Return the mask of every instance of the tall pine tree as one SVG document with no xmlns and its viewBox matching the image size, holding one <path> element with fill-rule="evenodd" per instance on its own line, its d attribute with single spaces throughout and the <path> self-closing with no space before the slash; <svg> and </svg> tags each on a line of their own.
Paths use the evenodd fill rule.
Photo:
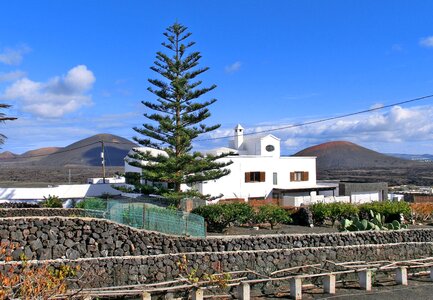
<svg viewBox="0 0 433 300">
<path fill-rule="evenodd" d="M 4 123 L 3 122 L 12 120 L 16 120 L 16 118 L 14 117 L 9 117 L 5 115 L 6 114 L 0 112 L 0 123 Z M 4 140 L 5 138 L 6 140 L 6 136 L 2 134 L 0 134 L 0 145 L 3 144 Z M 10 107 L 10 105 L 6 104 L 4 104 L 0 103 L 0 109 L 5 109 Z"/>
<path fill-rule="evenodd" d="M 134 130 L 145 137 L 141 138 L 135 137 L 134 140 L 143 146 L 159 150 L 163 150 L 166 154 L 154 155 L 149 151 L 144 152 L 136 151 L 130 157 L 135 160 L 131 164 L 142 168 L 142 179 L 154 182 L 164 182 L 169 184 L 172 188 L 171 196 L 181 197 L 181 184 L 190 184 L 219 178 L 229 174 L 230 170 L 223 168 L 232 163 L 217 160 L 228 155 L 211 156 L 192 151 L 192 141 L 201 135 L 210 132 L 220 127 L 220 125 L 207 126 L 204 122 L 210 115 L 208 107 L 216 101 L 216 98 L 201 102 L 197 99 L 214 89 L 216 85 L 208 87 L 201 87 L 202 81 L 196 78 L 210 68 L 198 68 L 201 53 L 188 51 L 196 42 L 186 41 L 191 35 L 184 26 L 176 22 L 168 28 L 164 35 L 168 41 L 162 43 L 169 53 L 157 52 L 156 59 L 151 69 L 160 75 L 160 79 L 148 79 L 151 85 L 147 90 L 158 97 L 155 102 L 142 101 L 148 112 L 143 114 L 150 122 L 143 124 L 142 128 L 135 127 Z"/>
</svg>

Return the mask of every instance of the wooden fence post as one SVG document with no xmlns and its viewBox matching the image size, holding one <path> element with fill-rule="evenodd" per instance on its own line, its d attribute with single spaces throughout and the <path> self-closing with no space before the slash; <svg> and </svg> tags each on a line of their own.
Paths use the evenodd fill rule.
<svg viewBox="0 0 433 300">
<path fill-rule="evenodd" d="M 241 282 L 239 286 L 238 287 L 238 296 L 240 300 L 250 300 L 250 287 L 249 283 Z"/>
<path fill-rule="evenodd" d="M 151 300 L 151 294 L 147 292 L 143 292 L 142 295 L 142 300 Z"/>
<path fill-rule="evenodd" d="M 368 291 L 371 291 L 372 285 L 372 271 L 370 270 L 365 270 L 358 273 L 359 278 L 359 282 L 361 289 Z"/>
<path fill-rule="evenodd" d="M 298 300 L 302 299 L 302 282 L 301 278 L 296 278 L 296 277 L 290 279 L 290 297 L 293 299 Z"/>
<path fill-rule="evenodd" d="M 192 300 L 203 300 L 204 293 L 202 289 L 198 288 L 194 288 L 193 290 L 192 288 Z"/>
<path fill-rule="evenodd" d="M 395 278 L 397 283 L 401 285 L 408 285 L 407 276 L 407 268 L 405 267 L 401 267 L 397 268 L 396 276 Z"/>
<path fill-rule="evenodd" d="M 324 292 L 330 294 L 335 294 L 336 292 L 336 275 L 330 274 L 331 275 L 326 275 L 323 282 L 324 284 Z"/>
</svg>

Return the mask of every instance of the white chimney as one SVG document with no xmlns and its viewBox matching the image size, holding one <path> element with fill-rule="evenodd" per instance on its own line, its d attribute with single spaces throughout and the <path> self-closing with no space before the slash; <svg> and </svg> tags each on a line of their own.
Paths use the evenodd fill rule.
<svg viewBox="0 0 433 300">
<path fill-rule="evenodd" d="M 234 147 L 235 149 L 239 149 L 242 146 L 243 142 L 243 132 L 244 128 L 239 124 L 234 128 L 235 133 L 234 140 Z"/>
</svg>

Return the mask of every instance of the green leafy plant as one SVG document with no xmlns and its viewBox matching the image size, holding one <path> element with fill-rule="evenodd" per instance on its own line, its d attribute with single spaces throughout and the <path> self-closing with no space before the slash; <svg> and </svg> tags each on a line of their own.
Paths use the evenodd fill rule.
<svg viewBox="0 0 433 300">
<path fill-rule="evenodd" d="M 186 255 L 183 255 L 181 259 L 176 263 L 179 269 L 180 276 L 185 277 L 190 283 L 195 284 L 201 282 L 202 285 L 210 284 L 215 285 L 223 289 L 228 287 L 228 284 L 232 278 L 231 274 L 227 273 L 217 274 L 204 273 L 200 275 L 198 268 L 194 268 L 188 267 L 189 263 Z"/>
<path fill-rule="evenodd" d="M 293 221 L 288 212 L 282 208 L 276 205 L 270 204 L 265 204 L 267 205 L 260 206 L 257 213 L 255 218 L 257 222 L 262 223 L 266 222 L 270 224 L 272 230 L 273 228 L 274 230 L 274 226 L 281 223 L 290 223 Z"/>
<path fill-rule="evenodd" d="M 96 198 L 90 197 L 92 198 L 86 198 L 83 200 L 77 203 L 75 207 L 78 208 L 92 210 L 101 210 L 105 211 L 107 208 L 107 201 L 100 198 Z"/>
<path fill-rule="evenodd" d="M 375 213 L 379 213 L 385 217 L 386 222 L 391 222 L 395 220 L 399 221 L 401 213 L 408 220 L 411 216 L 411 208 L 409 203 L 404 201 L 377 201 L 375 202 L 367 203 L 359 205 L 359 214 L 361 218 L 369 218 L 370 212 L 371 211 Z"/>
<path fill-rule="evenodd" d="M 313 215 L 314 223 L 319 224 L 324 224 L 327 220 L 331 221 L 334 227 L 336 221 L 340 221 L 346 218 L 350 218 L 356 216 L 357 216 L 359 210 L 357 206 L 349 203 L 333 202 L 335 203 L 316 203 L 310 206 L 311 211 Z"/>
<path fill-rule="evenodd" d="M 253 208 L 246 203 L 229 203 L 227 204 L 215 204 L 206 206 L 202 206 L 197 208 L 192 211 L 192 213 L 200 215 L 204 218 L 208 225 L 208 230 L 211 231 L 222 232 L 226 228 L 232 224 L 244 224 L 248 222 L 253 218 L 254 214 Z"/>
<path fill-rule="evenodd" d="M 48 197 L 44 197 L 44 199 L 42 203 L 42 207 L 49 208 L 62 208 L 62 202 L 58 196 L 50 195 Z"/>
</svg>

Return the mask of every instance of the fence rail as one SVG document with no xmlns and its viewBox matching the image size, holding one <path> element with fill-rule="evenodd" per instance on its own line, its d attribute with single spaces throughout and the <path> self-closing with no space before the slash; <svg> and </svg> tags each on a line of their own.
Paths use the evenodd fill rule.
<svg viewBox="0 0 433 300">
<path fill-rule="evenodd" d="M 250 300 L 250 289 L 252 285 L 263 283 L 279 281 L 290 281 L 290 286 L 289 290 L 291 299 L 302 299 L 302 288 L 318 286 L 315 284 L 302 284 L 304 279 L 322 278 L 323 292 L 329 294 L 336 294 L 336 290 L 337 276 L 351 274 L 358 275 L 359 288 L 366 291 L 370 291 L 372 287 L 372 279 L 373 273 L 386 272 L 395 272 L 394 278 L 397 285 L 408 285 L 408 270 L 423 268 L 429 270 L 425 272 L 412 273 L 412 276 L 420 276 L 429 275 L 430 281 L 433 281 L 433 256 L 428 258 L 416 259 L 401 261 L 375 261 L 371 262 L 359 261 L 338 263 L 330 261 L 326 261 L 321 264 L 299 266 L 273 272 L 270 276 L 261 274 L 250 270 L 229 272 L 218 275 L 231 274 L 231 279 L 226 282 L 226 287 L 237 287 L 237 299 Z M 205 281 L 191 282 L 185 278 L 181 277 L 176 280 L 161 282 L 150 284 L 140 284 L 125 286 L 99 288 L 83 289 L 79 291 L 71 291 L 67 294 L 53 297 L 59 299 L 65 296 L 80 297 L 84 296 L 88 299 L 100 297 L 127 296 L 141 296 L 141 300 L 150 300 L 152 295 L 155 294 L 179 291 L 189 291 L 192 298 L 197 300 L 204 299 L 204 292 L 210 290 L 220 287 L 216 282 Z M 253 274 L 259 278 L 253 279 L 249 279 Z M 231 297 L 233 295 L 227 294 L 223 298 Z M 279 276 L 274 276 L 278 274 L 283 274 Z M 211 298 L 216 298 L 214 294 Z"/>
<path fill-rule="evenodd" d="M 198 237 L 206 237 L 206 231 L 204 218 L 198 215 L 186 212 L 174 210 L 154 205 L 155 200 L 153 199 L 150 201 L 135 199 L 126 200 L 108 199 L 106 211 L 86 209 L 86 216 L 108 219 L 115 222 L 127 225 L 132 227 L 170 234 Z"/>
</svg>

